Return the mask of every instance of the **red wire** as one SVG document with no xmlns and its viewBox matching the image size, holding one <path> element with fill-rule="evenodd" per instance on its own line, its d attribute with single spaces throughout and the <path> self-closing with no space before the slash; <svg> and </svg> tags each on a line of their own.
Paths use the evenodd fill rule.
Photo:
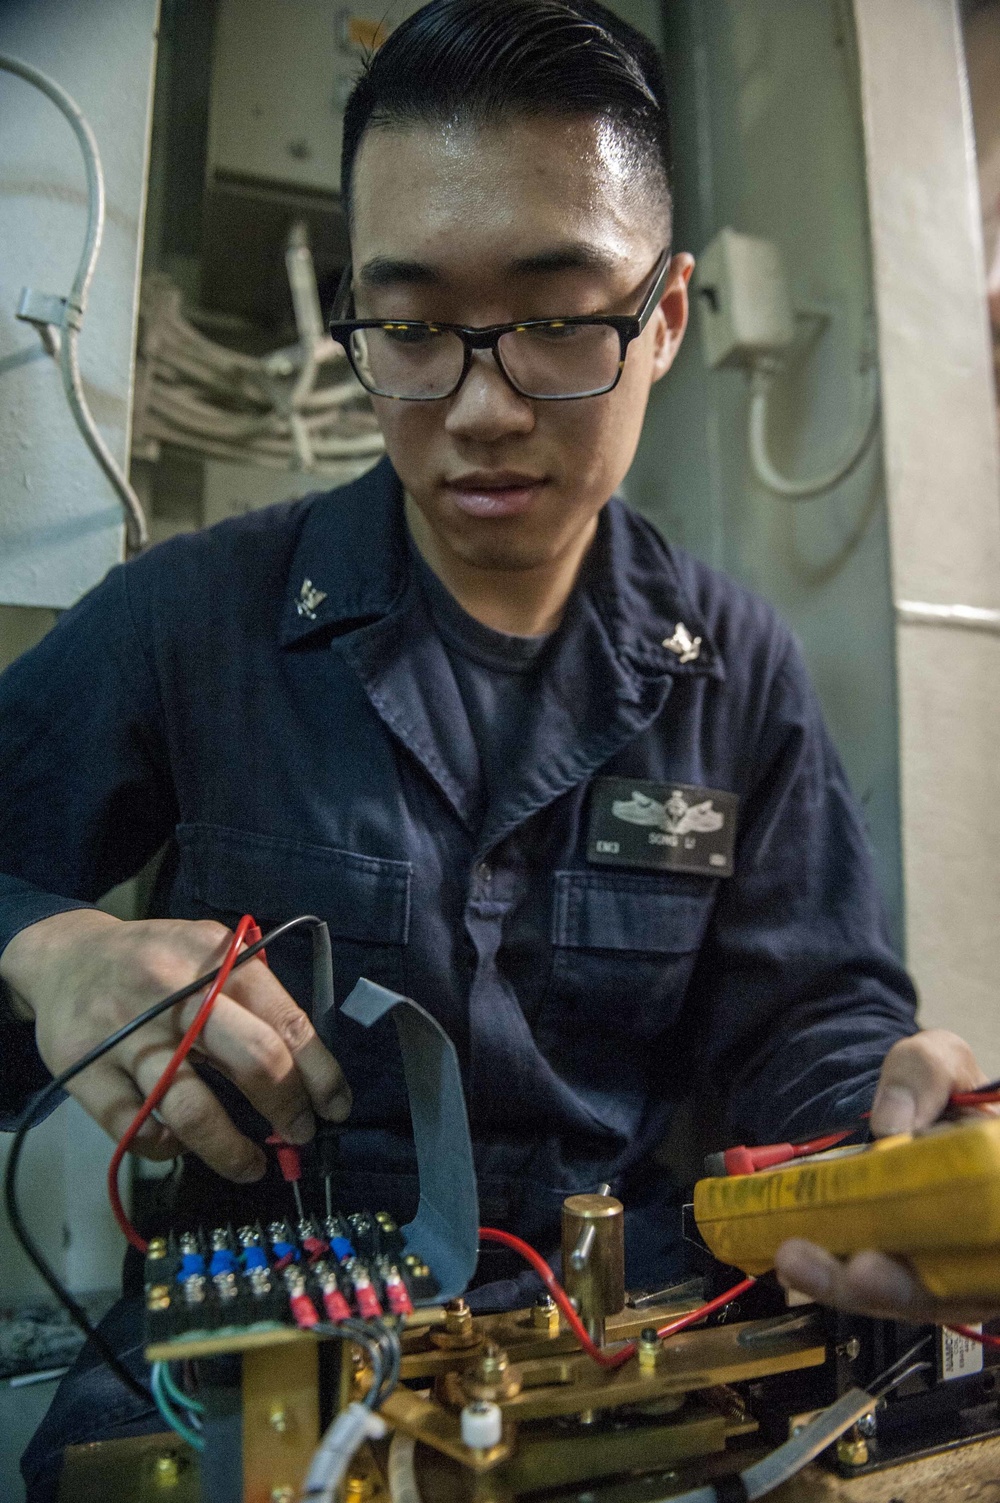
<svg viewBox="0 0 1000 1503">
<path fill-rule="evenodd" d="M 630 1342 L 613 1352 L 606 1352 L 592 1341 L 565 1291 L 544 1258 L 525 1241 L 513 1234 L 493 1228 L 479 1227 L 479 1240 L 501 1243 L 519 1253 L 539 1275 L 566 1318 L 574 1334 L 588 1356 L 604 1368 L 614 1369 L 620 1367 L 636 1353 L 636 1342 Z M 704 1318 L 750 1288 L 757 1281 L 752 1277 L 746 1277 L 735 1286 L 699 1308 L 668 1323 L 657 1331 L 659 1337 L 668 1336 Z"/>
<path fill-rule="evenodd" d="M 992 1349 L 1000 1349 L 1000 1337 L 988 1333 L 980 1332 L 966 1325 L 949 1324 L 946 1328 L 970 1340 Z"/>
<path fill-rule="evenodd" d="M 130 1244 L 144 1255 L 148 1250 L 148 1244 L 131 1223 L 121 1201 L 118 1183 L 120 1165 L 141 1127 L 160 1103 L 173 1083 L 178 1071 L 203 1029 L 218 997 L 228 978 L 240 950 L 256 927 L 254 919 L 246 914 L 239 923 L 215 979 L 210 986 L 194 1019 L 188 1028 L 163 1073 L 116 1147 L 108 1171 L 108 1193 L 115 1219 Z"/>
</svg>

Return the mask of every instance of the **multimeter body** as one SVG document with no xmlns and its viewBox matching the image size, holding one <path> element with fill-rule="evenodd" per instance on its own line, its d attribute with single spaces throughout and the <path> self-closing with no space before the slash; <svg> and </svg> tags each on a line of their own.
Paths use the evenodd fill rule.
<svg viewBox="0 0 1000 1503">
<path fill-rule="evenodd" d="M 777 1247 L 789 1237 L 805 1238 L 840 1256 L 872 1248 L 907 1259 L 930 1292 L 941 1298 L 1000 1298 L 1000 1119 L 942 1125 L 916 1136 L 898 1135 L 860 1147 L 836 1149 L 771 1170 L 699 1181 L 694 1190 L 694 1215 L 699 1231 L 715 1258 L 756 1276 L 772 1268 Z"/>
</svg>

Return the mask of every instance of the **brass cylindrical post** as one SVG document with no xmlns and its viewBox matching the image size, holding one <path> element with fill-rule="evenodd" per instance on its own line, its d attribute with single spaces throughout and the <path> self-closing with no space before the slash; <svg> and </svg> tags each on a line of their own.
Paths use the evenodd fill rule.
<svg viewBox="0 0 1000 1503">
<path fill-rule="evenodd" d="M 623 1207 L 620 1201 L 608 1194 L 579 1194 L 564 1200 L 562 1215 L 562 1269 L 564 1286 L 568 1294 L 577 1301 L 581 1319 L 592 1340 L 599 1344 L 604 1343 L 606 1317 L 622 1311 L 625 1301 L 624 1269 Z"/>
</svg>

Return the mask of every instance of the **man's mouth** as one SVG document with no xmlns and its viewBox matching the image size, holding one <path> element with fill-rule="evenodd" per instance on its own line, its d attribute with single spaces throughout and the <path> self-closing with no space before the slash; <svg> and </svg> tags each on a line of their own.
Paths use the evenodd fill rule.
<svg viewBox="0 0 1000 1503">
<path fill-rule="evenodd" d="M 484 518 L 499 518 L 517 515 L 529 507 L 547 482 L 544 477 L 513 471 L 470 472 L 445 482 L 445 488 L 459 509 L 467 515 Z"/>
</svg>

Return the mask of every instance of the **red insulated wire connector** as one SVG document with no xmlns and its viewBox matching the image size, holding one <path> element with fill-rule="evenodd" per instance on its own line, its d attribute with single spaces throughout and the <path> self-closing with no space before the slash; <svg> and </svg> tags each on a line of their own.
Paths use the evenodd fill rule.
<svg viewBox="0 0 1000 1503">
<path fill-rule="evenodd" d="M 320 1323 L 320 1317 L 310 1298 L 304 1292 L 289 1296 L 289 1305 L 297 1326 L 303 1329 L 309 1329 Z"/>
<path fill-rule="evenodd" d="M 365 1319 L 373 1319 L 380 1318 L 383 1314 L 382 1307 L 373 1286 L 370 1282 L 364 1281 L 355 1284 L 355 1300 L 359 1314 Z"/>
<path fill-rule="evenodd" d="M 331 1321 L 336 1324 L 351 1318 L 352 1314 L 350 1307 L 343 1293 L 338 1289 L 332 1289 L 323 1293 L 323 1301 L 326 1312 Z"/>
<path fill-rule="evenodd" d="M 392 1313 L 398 1316 L 407 1316 L 413 1313 L 414 1309 L 409 1294 L 401 1277 L 390 1277 L 385 1280 L 386 1298 Z"/>
</svg>

